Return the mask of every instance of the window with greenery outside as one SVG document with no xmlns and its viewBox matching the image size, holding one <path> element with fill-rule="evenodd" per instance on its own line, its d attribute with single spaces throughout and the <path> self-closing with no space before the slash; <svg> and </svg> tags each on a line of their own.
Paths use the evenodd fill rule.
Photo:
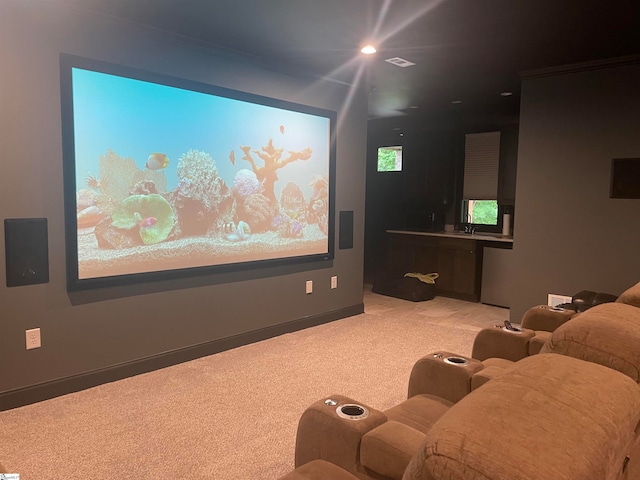
<svg viewBox="0 0 640 480">
<path fill-rule="evenodd" d="M 402 171 L 402 146 L 391 146 L 387 147 L 382 147 L 378 148 L 377 169 L 378 172 L 398 171 Z"/>
<path fill-rule="evenodd" d="M 472 224 L 493 225 L 497 225 L 498 221 L 498 207 L 497 200 L 467 200 L 467 221 Z"/>
</svg>

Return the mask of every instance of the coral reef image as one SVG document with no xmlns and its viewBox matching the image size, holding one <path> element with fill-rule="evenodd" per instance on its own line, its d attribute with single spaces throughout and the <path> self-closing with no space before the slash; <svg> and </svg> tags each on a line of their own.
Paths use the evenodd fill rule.
<svg viewBox="0 0 640 480">
<path fill-rule="evenodd" d="M 329 186 L 329 118 L 142 82 L 128 84 L 133 80 L 91 72 L 79 71 L 75 125 L 101 125 L 89 132 L 77 126 L 75 150 L 77 246 L 80 279 L 322 254 L 328 252 Z M 109 104 L 117 114 L 105 118 L 94 104 Z M 165 122 L 143 112 L 172 110 Z M 226 118 L 248 118 L 236 126 Z M 104 98 L 94 99 L 97 88 L 102 87 Z M 130 98 L 147 99 L 132 106 Z M 121 90 L 139 94 L 123 96 Z M 225 118 L 211 117 L 212 110 Z"/>
<path fill-rule="evenodd" d="M 87 176 L 86 185 L 77 192 L 77 218 L 80 267 L 84 276 L 113 275 L 212 265 L 212 259 L 221 264 L 311 254 L 324 251 L 327 242 L 328 192 L 326 176 L 315 175 L 308 183 L 312 188 L 308 199 L 296 182 L 290 181 L 282 188 L 278 199 L 276 195 L 277 171 L 296 161 L 302 161 L 312 156 L 310 151 L 292 152 L 281 161 L 282 149 L 275 149 L 271 138 L 262 151 L 250 151 L 247 147 L 243 157 L 251 166 L 251 170 L 239 168 L 235 174 L 231 188 L 219 175 L 216 163 L 209 153 L 191 149 L 180 156 L 176 169 L 177 183 L 173 189 L 167 189 L 167 180 L 159 169 L 139 169 L 131 159 L 123 159 L 110 150 L 99 158 L 100 177 Z M 252 153 L 264 160 L 264 165 L 259 165 Z"/>
</svg>

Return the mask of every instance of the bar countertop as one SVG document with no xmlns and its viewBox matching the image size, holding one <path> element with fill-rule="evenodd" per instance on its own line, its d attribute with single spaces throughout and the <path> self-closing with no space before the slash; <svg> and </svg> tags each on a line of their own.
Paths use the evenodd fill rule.
<svg viewBox="0 0 640 480">
<path fill-rule="evenodd" d="M 431 232 L 416 230 L 387 230 L 388 233 L 429 236 L 439 237 L 456 238 L 474 240 L 497 242 L 513 243 L 513 237 L 506 237 L 496 233 L 491 233 L 481 232 L 472 234 L 460 232 Z"/>
</svg>

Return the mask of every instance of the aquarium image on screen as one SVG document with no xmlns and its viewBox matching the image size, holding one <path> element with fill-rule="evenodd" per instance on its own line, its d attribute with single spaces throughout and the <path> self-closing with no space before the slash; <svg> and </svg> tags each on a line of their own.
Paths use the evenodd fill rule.
<svg viewBox="0 0 640 480">
<path fill-rule="evenodd" d="M 333 172 L 335 156 L 332 140 L 336 117 L 334 112 L 66 55 L 61 55 L 61 73 L 68 281 L 71 289 L 202 273 L 262 265 L 333 258 Z"/>
</svg>

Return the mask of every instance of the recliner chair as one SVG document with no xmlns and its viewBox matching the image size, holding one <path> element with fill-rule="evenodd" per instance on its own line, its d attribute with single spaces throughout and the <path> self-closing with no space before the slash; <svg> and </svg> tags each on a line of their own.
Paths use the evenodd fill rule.
<svg viewBox="0 0 640 480">
<path fill-rule="evenodd" d="M 436 421 L 452 407 L 453 403 L 433 395 L 417 395 L 386 411 L 380 411 L 354 399 L 340 395 L 330 395 L 329 397 L 319 400 L 307 408 L 300 419 L 296 439 L 295 462 L 297 467 L 319 459 L 329 461 L 359 478 L 367 479 L 382 478 L 401 478 L 412 456 L 418 449 L 426 434 Z"/>
<path fill-rule="evenodd" d="M 471 358 L 461 357 L 463 363 L 457 363 L 462 367 L 456 370 L 440 357 L 444 352 L 435 352 L 419 359 L 412 369 L 408 391 L 409 396 L 428 393 L 435 394 L 454 402 L 510 367 L 518 360 L 539 353 L 558 353 L 597 363 L 619 371 L 640 383 L 640 282 L 622 293 L 616 301 L 597 305 L 562 322 L 553 333 L 522 328 L 512 331 L 505 328 L 484 328 L 476 337 Z M 562 311 L 548 310 L 550 314 L 570 315 Z M 446 352 L 450 356 L 456 355 Z"/>
<path fill-rule="evenodd" d="M 359 408 L 369 410 L 365 417 L 354 406 L 353 400 L 337 396 L 321 400 L 309 407 L 300 420 L 296 442 L 296 470 L 280 480 L 382 480 L 529 480 L 535 478 L 552 478 L 556 480 L 634 480 L 640 477 L 640 386 L 625 375 L 600 365 L 557 354 L 540 354 L 523 359 L 503 374 L 448 408 L 425 433 L 399 421 L 386 419 L 385 414 L 360 404 Z M 336 473 L 335 466 L 341 467 L 345 472 Z"/>
<path fill-rule="evenodd" d="M 478 387 L 493 379 L 488 385 L 500 384 L 516 372 L 520 378 L 527 378 L 522 388 L 530 388 L 540 382 L 554 384 L 550 392 L 576 389 L 575 381 L 564 373 L 559 376 L 560 365 L 570 365 L 577 357 L 588 361 L 594 367 L 583 367 L 585 372 L 609 367 L 621 373 L 610 372 L 612 377 L 630 376 L 636 384 L 640 381 L 640 309 L 640 283 L 620 296 L 617 303 L 597 306 L 563 323 L 540 349 L 544 352 L 557 352 L 570 360 L 547 360 L 561 356 L 545 354 L 528 357 L 516 362 L 504 358 L 470 359 L 447 352 L 435 352 L 420 359 L 414 366 L 409 383 L 408 400 L 383 413 L 346 397 L 335 395 L 317 402 L 307 409 L 300 420 L 296 443 L 296 466 L 300 467 L 286 480 L 332 478 L 322 476 L 324 462 L 328 461 L 339 466 L 355 478 L 364 479 L 409 478 L 440 479 L 438 475 L 420 477 L 406 476 L 405 472 L 417 467 L 406 468 L 409 463 L 432 462 L 437 455 L 420 446 L 453 411 L 480 392 L 491 391 L 494 387 L 485 387 L 477 392 Z M 525 329 L 520 332 L 499 330 L 509 338 L 517 338 L 520 345 L 526 345 L 536 334 Z M 521 395 L 517 403 L 510 406 L 496 396 L 493 407 L 497 412 L 511 408 L 527 412 Z M 640 479 L 640 471 L 629 477 L 626 465 L 621 476 L 593 477 L 574 477 L 601 479 Z M 473 478 L 516 478 L 512 472 L 500 477 L 452 477 L 466 480 Z M 603 388 L 606 394 L 611 393 L 605 383 L 596 382 L 593 387 Z M 640 450 L 640 441 L 636 436 L 632 449 Z M 418 462 L 413 455 L 418 450 L 422 451 L 422 459 Z M 593 393 L 588 403 L 600 401 Z M 588 374 L 576 381 L 591 381 Z M 545 367 L 536 366 L 530 372 L 524 370 L 539 363 Z M 540 414 L 534 413 L 531 421 L 536 422 Z M 633 431 L 640 432 L 640 424 L 636 424 Z M 303 470 L 308 472 L 308 476 L 299 476 Z"/>
<path fill-rule="evenodd" d="M 585 311 L 592 307 L 605 303 L 615 302 L 619 298 L 611 294 L 583 290 L 574 295 L 571 302 L 556 306 L 540 305 L 531 308 L 524 314 L 520 325 L 511 330 L 505 328 L 501 325 L 494 328 L 483 329 L 477 336 L 474 342 L 472 358 L 483 361 L 489 358 L 501 358 L 516 361 L 526 356 L 538 353 L 546 341 L 557 328 L 580 313 Z"/>
<path fill-rule="evenodd" d="M 615 302 L 617 298 L 615 295 L 587 290 L 582 290 L 574 295 L 571 302 L 557 305 L 557 307 L 578 312 L 582 312 L 594 306 L 604 303 Z"/>
</svg>

